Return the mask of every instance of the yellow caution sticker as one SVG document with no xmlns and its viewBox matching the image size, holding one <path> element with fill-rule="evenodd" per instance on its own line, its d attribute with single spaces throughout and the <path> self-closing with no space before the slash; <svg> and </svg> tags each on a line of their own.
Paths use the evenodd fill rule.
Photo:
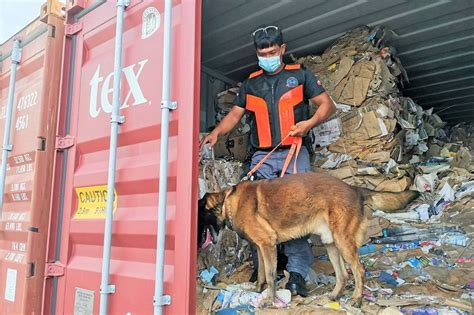
<svg viewBox="0 0 474 315">
<path fill-rule="evenodd" d="M 75 188 L 77 199 L 77 209 L 74 215 L 73 219 L 105 219 L 106 215 L 107 199 L 107 185 L 98 185 L 100 186 L 95 186 L 79 187 Z M 113 212 L 115 212 L 117 205 L 117 194 L 114 188 L 114 195 Z"/>
</svg>

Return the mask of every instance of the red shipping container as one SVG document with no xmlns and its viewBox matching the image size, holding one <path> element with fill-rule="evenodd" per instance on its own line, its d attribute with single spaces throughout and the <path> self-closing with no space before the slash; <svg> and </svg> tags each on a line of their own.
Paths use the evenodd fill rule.
<svg viewBox="0 0 474 315">
<path fill-rule="evenodd" d="M 12 38 L 0 46 L 0 102 L 2 106 L 0 118 L 0 139 L 3 137 L 12 63 L 11 58 L 14 40 L 19 39 L 22 53 L 16 76 L 10 142 L 13 148 L 8 157 L 2 216 L 0 223 L 0 314 L 39 314 L 41 310 L 45 272 L 45 258 L 48 232 L 53 160 L 56 142 L 55 132 L 57 119 L 64 33 L 64 20 L 61 13 L 61 4 L 56 1 L 49 1 L 41 9 L 41 16 L 19 32 Z"/>
<path fill-rule="evenodd" d="M 63 81 L 58 131 L 59 135 L 74 142 L 74 146 L 57 153 L 56 159 L 53 202 L 48 261 L 64 268 L 64 275 L 47 279 L 44 312 L 48 314 L 99 313 L 100 286 L 109 148 L 110 114 L 112 107 L 113 61 L 115 39 L 116 1 L 70 1 L 66 34 Z M 161 115 L 163 50 L 163 1 L 131 1 L 125 12 L 123 38 L 123 60 L 121 99 L 121 115 L 125 116 L 125 121 L 120 127 L 118 138 L 117 163 L 110 271 L 110 284 L 115 285 L 116 291 L 109 295 L 108 314 L 153 314 L 153 304 L 156 250 Z M 172 11 L 172 67 L 171 98 L 178 103 L 178 108 L 170 113 L 168 199 L 166 222 L 165 279 L 164 294 L 171 295 L 171 304 L 164 307 L 167 314 L 192 314 L 195 309 L 197 186 L 197 164 L 199 124 L 200 62 L 200 15 L 201 5 L 199 1 L 175 0 Z"/>
</svg>

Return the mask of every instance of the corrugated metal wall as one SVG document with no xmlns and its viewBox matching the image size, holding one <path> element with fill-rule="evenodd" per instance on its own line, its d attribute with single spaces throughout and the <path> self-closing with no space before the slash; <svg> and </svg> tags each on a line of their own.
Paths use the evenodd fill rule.
<svg viewBox="0 0 474 315">
<path fill-rule="evenodd" d="M 397 33 L 391 42 L 397 49 L 398 55 L 406 68 L 410 81 L 404 93 L 426 108 L 433 106 L 440 115 L 451 124 L 474 119 L 474 0 L 333 0 L 329 1 L 313 0 L 203 0 L 202 43 L 202 60 L 203 66 L 210 68 L 233 80 L 242 81 L 250 71 L 256 69 L 256 59 L 250 33 L 260 24 L 275 24 L 282 28 L 288 47 L 288 53 L 297 56 L 322 53 L 334 40 L 345 32 L 362 24 L 371 26 L 384 25 Z"/>
</svg>

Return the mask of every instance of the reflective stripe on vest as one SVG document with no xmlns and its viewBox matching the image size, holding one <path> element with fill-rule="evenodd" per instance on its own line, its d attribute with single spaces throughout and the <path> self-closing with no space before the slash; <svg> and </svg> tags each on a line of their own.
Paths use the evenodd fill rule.
<svg viewBox="0 0 474 315">
<path fill-rule="evenodd" d="M 280 124 L 280 128 L 282 137 L 290 132 L 292 126 L 295 125 L 294 107 L 300 104 L 303 100 L 303 85 L 299 85 L 299 86 L 289 91 L 282 95 L 280 99 L 278 104 L 278 108 Z M 286 145 L 291 145 L 293 142 L 293 137 L 289 137 L 281 144 Z"/>
<path fill-rule="evenodd" d="M 259 142 L 259 147 L 263 148 L 272 146 L 272 139 L 270 127 L 269 114 L 267 106 L 265 100 L 259 97 L 247 94 L 246 99 L 246 109 L 250 111 L 254 112 L 255 116 L 257 131 Z"/>
</svg>

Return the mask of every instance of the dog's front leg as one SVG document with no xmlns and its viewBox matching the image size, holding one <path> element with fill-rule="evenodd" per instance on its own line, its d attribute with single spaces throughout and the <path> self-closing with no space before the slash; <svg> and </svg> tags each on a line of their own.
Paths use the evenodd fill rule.
<svg viewBox="0 0 474 315">
<path fill-rule="evenodd" d="M 277 253 L 275 245 L 264 245 L 259 247 L 263 260 L 266 279 L 268 291 L 268 296 L 264 301 L 263 306 L 272 305 L 274 301 L 276 293 L 276 288 L 275 284 L 277 261 Z"/>
<path fill-rule="evenodd" d="M 263 286 L 265 282 L 265 267 L 264 260 L 260 249 L 257 245 L 258 263 L 258 268 L 257 287 L 257 291 L 260 292 L 263 290 Z"/>
</svg>

